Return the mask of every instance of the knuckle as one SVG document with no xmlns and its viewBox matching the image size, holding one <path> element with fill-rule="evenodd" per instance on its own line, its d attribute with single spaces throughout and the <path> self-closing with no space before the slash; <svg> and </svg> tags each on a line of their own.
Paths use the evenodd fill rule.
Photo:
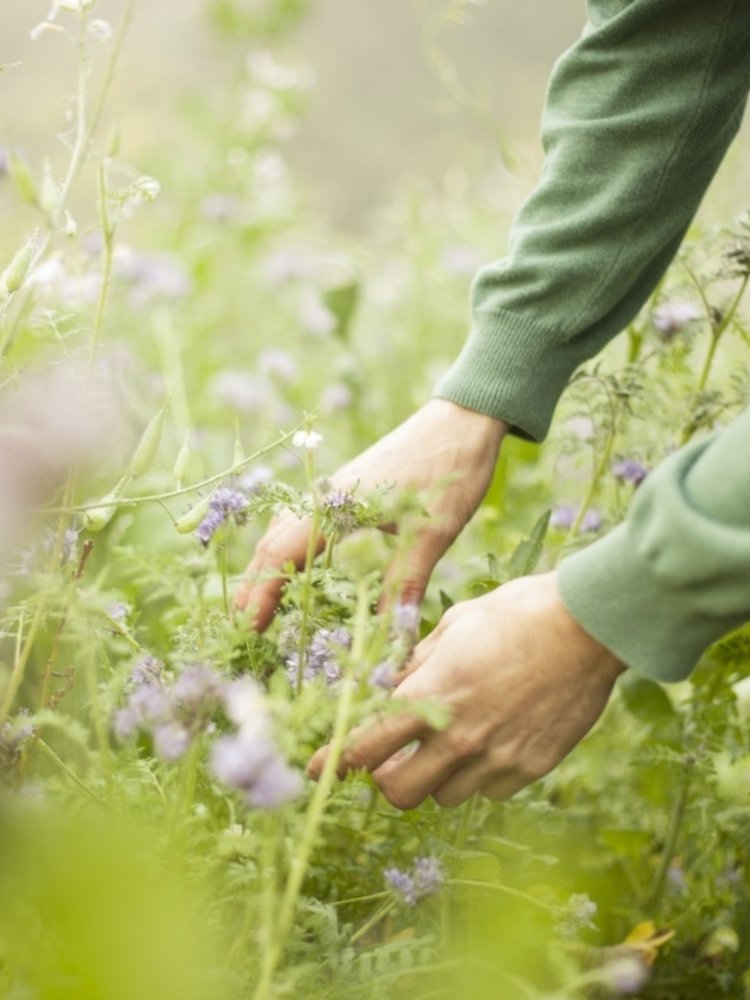
<svg viewBox="0 0 750 1000">
<path fill-rule="evenodd" d="M 340 764 L 340 768 L 345 771 L 351 770 L 360 771 L 370 770 L 370 765 L 367 753 L 360 747 L 354 746 L 349 749 L 343 754 Z"/>
<path fill-rule="evenodd" d="M 459 732 L 453 733 L 449 731 L 445 734 L 444 741 L 444 746 L 449 755 L 452 759 L 465 760 L 476 756 L 482 751 L 482 742 L 478 735 L 473 733 Z"/>
<path fill-rule="evenodd" d="M 390 804 L 401 811 L 408 811 L 417 807 L 422 802 L 422 797 L 401 787 L 397 780 L 393 780 L 387 777 L 376 778 L 376 783 L 384 796 Z"/>
<path fill-rule="evenodd" d="M 455 792 L 447 791 L 438 788 L 432 795 L 433 800 L 442 807 L 447 808 L 454 808 L 460 805 L 465 801 L 465 797 Z"/>
</svg>

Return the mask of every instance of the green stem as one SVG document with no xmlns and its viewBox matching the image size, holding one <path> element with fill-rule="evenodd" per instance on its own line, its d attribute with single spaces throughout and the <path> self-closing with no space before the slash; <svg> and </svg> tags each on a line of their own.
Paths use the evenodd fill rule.
<svg viewBox="0 0 750 1000">
<path fill-rule="evenodd" d="M 584 518 L 594 499 L 600 482 L 608 469 L 616 435 L 615 436 L 614 420 L 605 447 L 595 469 L 589 488 L 567 537 L 568 541 L 572 540 L 577 534 Z"/>
<path fill-rule="evenodd" d="M 681 781 L 670 822 L 667 838 L 659 866 L 654 876 L 648 902 L 649 912 L 656 913 L 661 900 L 667 874 L 676 849 L 689 797 L 689 790 L 692 776 L 691 765 L 685 763 Z"/>
<path fill-rule="evenodd" d="M 53 763 L 77 786 L 89 797 L 102 806 L 106 804 L 100 797 L 84 784 L 72 770 L 52 749 L 45 741 L 40 738 L 37 741 L 39 746 Z"/>
<path fill-rule="evenodd" d="M 314 473 L 312 451 L 308 448 L 305 452 L 305 461 L 307 480 L 313 501 L 313 516 L 308 538 L 304 569 L 301 609 L 302 614 L 300 626 L 297 655 L 298 659 L 296 684 L 298 694 L 302 689 L 307 656 L 308 632 L 313 589 L 312 582 L 314 563 L 317 550 L 320 525 L 320 504 L 314 480 Z"/>
<path fill-rule="evenodd" d="M 223 602 L 225 615 L 228 619 L 231 618 L 228 591 L 228 550 L 229 552 L 228 538 L 225 536 L 221 544 L 221 554 L 220 558 Z"/>
<path fill-rule="evenodd" d="M 117 499 L 116 503 L 117 507 L 132 507 L 154 502 L 160 503 L 165 501 L 182 497 L 216 484 L 222 480 L 235 474 L 243 469 L 256 460 L 292 438 L 297 431 L 305 425 L 301 424 L 288 432 L 284 432 L 272 443 L 258 450 L 251 455 L 227 469 L 188 486 L 160 493 L 128 498 L 124 497 Z M 100 499 L 77 505 L 44 508 L 42 513 L 49 514 L 84 512 L 101 506 L 102 502 L 101 497 Z"/>
<path fill-rule="evenodd" d="M 378 909 L 372 916 L 358 931 L 354 933 L 350 939 L 349 944 L 353 945 L 363 937 L 379 923 L 395 908 L 395 902 L 391 899 Z"/>
<path fill-rule="evenodd" d="M 350 726 L 356 685 L 353 675 L 355 668 L 361 665 L 365 651 L 366 627 L 368 606 L 366 585 L 361 581 L 359 588 L 353 642 L 345 674 L 341 681 L 334 727 L 325 763 L 306 813 L 300 840 L 291 858 L 290 868 L 275 927 L 272 941 L 264 954 L 260 978 L 252 1000 L 265 1000 L 269 997 L 275 972 L 282 957 L 293 922 L 297 902 L 334 780 Z"/>
<path fill-rule="evenodd" d="M 26 639 L 22 642 L 24 619 L 23 612 L 20 618 L 14 660 L 14 665 L 0 707 L 0 729 L 8 718 L 18 690 L 22 684 L 33 644 L 38 630 L 46 610 L 46 599 L 43 595 L 39 602 Z"/>
<path fill-rule="evenodd" d="M 478 880 L 464 879 L 450 879 L 445 883 L 448 885 L 470 887 L 499 892 L 519 899 L 548 912 L 555 913 L 561 913 L 566 912 L 564 907 L 554 905 L 545 903 L 526 893 L 498 883 L 483 882 Z"/>
<path fill-rule="evenodd" d="M 98 194 L 100 221 L 103 243 L 102 281 L 95 314 L 90 348 L 89 365 L 89 377 L 92 375 L 102 334 L 104 317 L 111 281 L 113 261 L 113 230 L 110 223 L 107 205 L 107 193 L 106 174 L 104 164 L 100 162 L 98 172 Z"/>
</svg>

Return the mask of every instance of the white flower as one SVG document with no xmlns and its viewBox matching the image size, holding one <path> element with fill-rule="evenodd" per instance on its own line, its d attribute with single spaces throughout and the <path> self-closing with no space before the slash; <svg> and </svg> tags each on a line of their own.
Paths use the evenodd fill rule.
<svg viewBox="0 0 750 1000">
<path fill-rule="evenodd" d="M 295 447 L 303 447 L 309 450 L 315 449 L 322 440 L 322 435 L 314 431 L 300 430 L 295 433 L 293 437 L 292 442 Z"/>
<path fill-rule="evenodd" d="M 60 10 L 80 14 L 94 6 L 95 0 L 54 0 L 48 17 L 50 20 L 54 19 Z"/>
<path fill-rule="evenodd" d="M 87 29 L 90 35 L 98 41 L 103 44 L 109 41 L 113 35 L 113 30 L 111 24 L 107 21 L 103 19 L 94 19 L 88 25 Z"/>
</svg>

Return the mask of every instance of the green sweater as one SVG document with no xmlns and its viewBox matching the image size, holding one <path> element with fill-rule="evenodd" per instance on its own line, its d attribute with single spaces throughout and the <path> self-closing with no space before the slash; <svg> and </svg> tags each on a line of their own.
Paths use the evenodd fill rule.
<svg viewBox="0 0 750 1000">
<path fill-rule="evenodd" d="M 539 441 L 546 435 L 556 403 L 576 367 L 593 356 L 637 314 L 674 256 L 708 186 L 740 125 L 750 85 L 750 2 L 746 0 L 589 0 L 589 20 L 581 39 L 558 62 L 551 81 L 541 128 L 546 158 L 540 181 L 513 224 L 508 258 L 481 269 L 472 288 L 473 329 L 458 360 L 436 388 L 436 395 L 511 423 L 518 433 Z M 750 618 L 750 409 L 724 431 L 677 453 L 657 468 L 640 487 L 626 521 L 612 533 L 562 562 L 560 572 L 563 601 L 582 626 L 635 670 L 659 680 L 683 679 L 712 642 Z"/>
</svg>

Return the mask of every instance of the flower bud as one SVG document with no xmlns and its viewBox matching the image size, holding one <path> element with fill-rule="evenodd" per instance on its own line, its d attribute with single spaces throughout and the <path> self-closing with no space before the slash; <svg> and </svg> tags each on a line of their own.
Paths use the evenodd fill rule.
<svg viewBox="0 0 750 1000">
<path fill-rule="evenodd" d="M 182 482 L 187 474 L 191 457 L 189 445 L 189 434 L 186 433 L 184 441 L 176 457 L 173 468 L 173 476 L 178 483 Z"/>
<path fill-rule="evenodd" d="M 178 532 L 182 534 L 187 534 L 197 529 L 204 519 L 209 511 L 211 497 L 210 495 L 200 500 L 181 517 L 175 521 L 175 527 Z"/>
<path fill-rule="evenodd" d="M 9 295 L 15 294 L 23 285 L 27 277 L 37 249 L 37 243 L 36 236 L 31 236 L 26 242 L 22 248 L 18 250 L 9 264 L 0 277 L 0 294 Z"/>
<path fill-rule="evenodd" d="M 130 475 L 135 478 L 144 474 L 151 466 L 156 456 L 159 447 L 167 406 L 166 402 L 150 421 L 145 430 L 131 460 L 130 469 Z"/>
<path fill-rule="evenodd" d="M 118 503 L 126 486 L 130 480 L 130 476 L 124 476 L 110 493 L 103 497 L 100 505 L 85 511 L 83 517 L 83 529 L 93 532 L 101 531 L 109 522 L 117 511 Z"/>
<path fill-rule="evenodd" d="M 38 205 L 38 200 L 36 185 L 32 173 L 26 162 L 15 153 L 11 153 L 9 157 L 8 168 L 15 189 L 21 200 L 30 205 Z"/>
</svg>

